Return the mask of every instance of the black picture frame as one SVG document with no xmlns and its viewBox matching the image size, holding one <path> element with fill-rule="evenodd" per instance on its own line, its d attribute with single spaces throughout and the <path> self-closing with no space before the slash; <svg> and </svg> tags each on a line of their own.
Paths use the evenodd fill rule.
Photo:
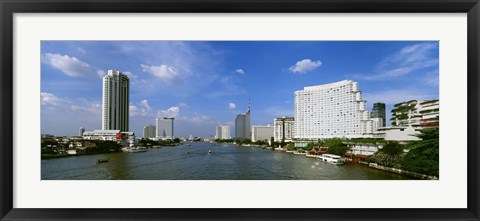
<svg viewBox="0 0 480 221">
<path fill-rule="evenodd" d="M 51 0 L 0 0 L 1 19 L 0 64 L 1 99 L 0 136 L 1 145 L 0 152 L 0 220 L 134 220 L 147 219 L 170 220 L 329 220 L 453 220 L 479 220 L 479 158 L 480 138 L 478 128 L 480 122 L 478 118 L 480 86 L 479 75 L 479 48 L 480 7 L 479 0 L 339 0 L 335 1 L 329 0 L 222 0 L 87 0 L 83 1 Z M 468 165 L 468 201 L 466 209 L 54 209 L 21 209 L 13 208 L 13 146 L 13 114 L 13 13 L 84 13 L 82 12 L 95 13 L 170 13 L 175 12 L 216 13 L 220 12 L 237 13 L 275 13 L 279 12 L 341 13 L 467 13 L 468 27 Z"/>
</svg>

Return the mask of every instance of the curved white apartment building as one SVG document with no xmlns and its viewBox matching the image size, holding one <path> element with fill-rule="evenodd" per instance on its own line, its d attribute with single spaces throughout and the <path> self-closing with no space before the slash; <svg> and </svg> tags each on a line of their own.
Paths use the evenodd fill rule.
<svg viewBox="0 0 480 221">
<path fill-rule="evenodd" d="M 328 84 L 306 87 L 302 90 L 294 91 L 294 102 L 295 128 L 294 135 L 295 139 L 312 139 L 342 137 L 348 138 L 371 137 L 373 130 L 373 123 L 370 119 L 369 113 L 365 108 L 366 101 L 362 99 L 362 94 L 359 90 L 358 83 L 350 80 L 345 80 Z"/>
</svg>

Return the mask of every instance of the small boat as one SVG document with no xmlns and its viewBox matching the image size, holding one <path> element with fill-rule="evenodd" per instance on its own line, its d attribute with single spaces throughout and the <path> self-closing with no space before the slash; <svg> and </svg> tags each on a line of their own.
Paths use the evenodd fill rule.
<svg viewBox="0 0 480 221">
<path fill-rule="evenodd" d="M 110 160 L 108 159 L 99 159 L 95 162 L 98 164 L 102 163 L 106 163 Z"/>
<path fill-rule="evenodd" d="M 187 146 L 192 146 L 189 144 L 187 144 Z"/>
<path fill-rule="evenodd" d="M 302 152 L 294 151 L 293 154 L 298 155 L 306 155 L 307 153 L 306 152 Z"/>
<path fill-rule="evenodd" d="M 318 160 L 326 162 L 333 164 L 337 164 L 337 165 L 341 164 L 345 164 L 345 162 L 341 157 L 341 156 L 330 154 L 323 154 L 319 156 L 318 155 Z"/>
<path fill-rule="evenodd" d="M 145 147 L 138 147 L 136 148 L 137 152 L 147 152 L 147 148 Z"/>
<path fill-rule="evenodd" d="M 143 152 L 147 152 L 147 148 L 145 147 L 126 147 L 121 149 L 123 150 L 121 151 L 125 152 L 136 153 Z"/>
<path fill-rule="evenodd" d="M 209 155 L 213 153 L 212 152 L 210 149 L 208 152 Z"/>
</svg>

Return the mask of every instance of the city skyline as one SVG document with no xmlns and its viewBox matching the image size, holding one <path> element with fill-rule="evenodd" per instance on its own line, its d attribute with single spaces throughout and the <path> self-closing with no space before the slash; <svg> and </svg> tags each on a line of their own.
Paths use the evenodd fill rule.
<svg viewBox="0 0 480 221">
<path fill-rule="evenodd" d="M 251 124 L 263 125 L 272 124 L 274 117 L 293 116 L 293 92 L 308 86 L 319 85 L 349 79 L 359 82 L 370 112 L 374 102 L 386 103 L 388 126 L 393 104 L 414 99 L 419 100 L 438 99 L 438 42 L 276 42 L 190 42 L 166 41 L 42 41 L 41 121 L 42 133 L 61 135 L 76 135 L 80 126 L 89 131 L 101 128 L 102 78 L 109 69 L 119 70 L 130 78 L 130 131 L 141 137 L 144 125 L 154 124 L 156 118 L 175 117 L 175 133 L 177 137 L 199 136 L 204 137 L 214 135 L 214 126 L 225 125 L 234 126 L 235 116 L 246 111 L 249 97 L 252 103 Z"/>
</svg>

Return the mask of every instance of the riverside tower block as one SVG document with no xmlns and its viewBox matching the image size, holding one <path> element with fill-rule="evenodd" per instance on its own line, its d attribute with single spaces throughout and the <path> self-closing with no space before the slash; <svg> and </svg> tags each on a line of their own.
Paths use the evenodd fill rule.
<svg viewBox="0 0 480 221">
<path fill-rule="evenodd" d="M 108 70 L 108 74 L 103 77 L 102 111 L 102 130 L 120 130 L 121 132 L 125 132 L 129 131 L 129 80 L 128 76 L 118 71 L 114 70 Z"/>
<path fill-rule="evenodd" d="M 370 137 L 373 131 L 372 124 L 368 111 L 366 111 L 365 106 L 366 101 L 362 99 L 362 94 L 358 87 L 358 83 L 350 80 L 345 80 L 328 84 L 306 87 L 302 90 L 294 91 L 294 108 L 295 126 L 294 137 L 297 139 L 315 139 L 340 137 L 351 138 Z"/>
</svg>

